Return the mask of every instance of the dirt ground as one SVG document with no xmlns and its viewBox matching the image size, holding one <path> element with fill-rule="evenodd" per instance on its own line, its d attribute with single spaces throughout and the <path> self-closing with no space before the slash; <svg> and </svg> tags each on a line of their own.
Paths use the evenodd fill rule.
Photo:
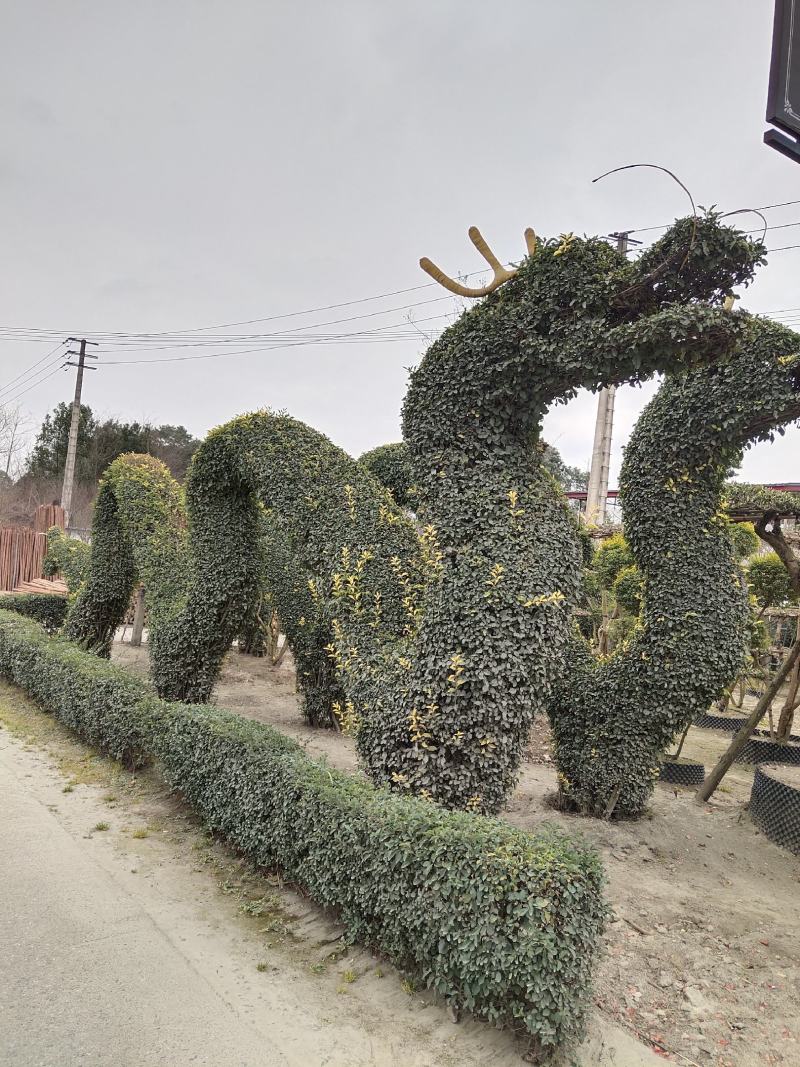
<svg viewBox="0 0 800 1067">
<path fill-rule="evenodd" d="M 605 956 L 597 972 L 595 1002 L 601 1015 L 619 1022 L 664 1059 L 685 1065 L 732 1067 L 779 1064 L 800 1067 L 800 908 L 800 859 L 766 840 L 752 824 L 746 812 L 753 769 L 735 764 L 710 803 L 700 808 L 689 791 L 659 783 L 649 816 L 639 822 L 603 823 L 555 812 L 546 801 L 555 789 L 555 770 L 549 757 L 546 726 L 538 725 L 505 817 L 515 825 L 531 830 L 547 820 L 589 837 L 602 853 L 609 879 L 609 895 L 615 915 L 608 932 Z M 357 769 L 352 740 L 335 732 L 311 730 L 302 721 L 290 657 L 275 670 L 262 660 L 230 654 L 215 693 L 216 702 L 247 717 L 270 724 L 297 739 L 313 756 L 325 756 L 333 766 L 352 771 Z M 691 728 L 683 753 L 712 766 L 730 740 L 728 734 Z M 147 652 L 117 643 L 113 659 L 142 675 L 147 671 Z"/>
</svg>

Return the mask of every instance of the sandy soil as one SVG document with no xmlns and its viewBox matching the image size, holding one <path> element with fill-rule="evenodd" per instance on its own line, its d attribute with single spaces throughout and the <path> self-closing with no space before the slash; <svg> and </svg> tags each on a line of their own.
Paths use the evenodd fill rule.
<svg viewBox="0 0 800 1067">
<path fill-rule="evenodd" d="M 731 1067 L 780 1064 L 800 1066 L 798 1007 L 800 1000 L 800 859 L 770 843 L 751 823 L 746 811 L 753 769 L 735 764 L 710 804 L 699 807 L 689 791 L 659 783 L 649 816 L 636 823 L 603 823 L 555 812 L 546 800 L 555 790 L 555 770 L 547 758 L 547 729 L 539 725 L 532 740 L 530 755 L 536 762 L 526 761 L 505 816 L 513 824 L 531 830 L 546 819 L 587 835 L 602 852 L 609 878 L 609 895 L 616 915 L 607 934 L 607 951 L 596 978 L 596 1003 L 600 1013 L 625 1025 L 663 1058 L 680 1064 Z M 325 756 L 334 767 L 357 770 L 352 740 L 334 732 L 312 730 L 302 722 L 290 658 L 275 670 L 264 661 L 231 653 L 214 696 L 217 703 L 250 718 L 269 723 L 297 739 L 314 756 Z M 691 728 L 683 753 L 711 767 L 729 742 L 728 734 Z M 146 673 L 146 651 L 117 644 L 113 658 L 139 673 Z"/>
</svg>

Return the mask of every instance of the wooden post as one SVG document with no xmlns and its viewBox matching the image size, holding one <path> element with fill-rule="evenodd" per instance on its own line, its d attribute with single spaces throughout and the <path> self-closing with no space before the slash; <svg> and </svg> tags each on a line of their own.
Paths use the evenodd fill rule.
<svg viewBox="0 0 800 1067">
<path fill-rule="evenodd" d="M 796 641 L 790 650 L 789 654 L 762 695 L 753 711 L 744 724 L 734 737 L 731 744 L 696 793 L 695 800 L 699 803 L 703 803 L 711 797 L 739 753 L 743 748 L 793 668 L 800 657 L 800 641 Z"/>
<path fill-rule="evenodd" d="M 142 643 L 142 638 L 145 616 L 145 609 L 144 588 L 140 585 L 137 590 L 132 632 L 130 643 L 132 647 L 140 647 Z"/>
<path fill-rule="evenodd" d="M 800 689 L 800 658 L 792 670 L 789 680 L 787 696 L 781 709 L 777 731 L 777 740 L 782 741 L 788 741 L 792 728 L 794 716 L 798 701 L 797 696 Z M 800 642 L 800 614 L 796 622 L 795 642 Z"/>
</svg>

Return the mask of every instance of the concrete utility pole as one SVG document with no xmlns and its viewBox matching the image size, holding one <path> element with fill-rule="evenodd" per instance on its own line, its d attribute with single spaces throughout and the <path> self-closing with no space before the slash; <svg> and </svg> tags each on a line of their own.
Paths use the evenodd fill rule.
<svg viewBox="0 0 800 1067">
<path fill-rule="evenodd" d="M 616 386 L 612 385 L 601 390 L 599 394 L 591 465 L 588 484 L 585 516 L 588 524 L 603 525 L 606 519 L 607 498 Z M 617 250 L 624 255 L 628 250 L 630 241 L 629 232 L 624 231 L 610 234 L 617 240 Z"/>
<path fill-rule="evenodd" d="M 81 396 L 83 376 L 87 354 L 86 349 L 87 344 L 95 344 L 84 339 L 80 339 L 80 352 L 69 351 L 68 354 L 78 356 L 78 363 L 68 362 L 64 366 L 77 366 L 76 386 L 72 408 L 67 454 L 61 500 L 61 504 L 65 513 L 65 528 L 69 525 L 77 451 L 77 444 L 80 416 Z M 76 341 L 76 338 L 68 338 L 68 341 Z M 88 358 L 98 358 L 90 354 Z M 91 365 L 88 369 L 95 370 Z"/>
</svg>

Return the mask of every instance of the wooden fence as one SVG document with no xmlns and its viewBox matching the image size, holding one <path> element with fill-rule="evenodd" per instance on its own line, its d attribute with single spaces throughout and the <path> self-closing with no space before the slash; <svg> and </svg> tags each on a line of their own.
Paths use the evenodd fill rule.
<svg viewBox="0 0 800 1067">
<path fill-rule="evenodd" d="M 33 528 L 17 527 L 0 528 L 0 591 L 7 592 L 22 584 L 34 581 L 43 577 L 42 566 L 47 547 L 46 542 L 46 530 L 55 525 L 64 528 L 64 511 L 59 505 L 42 505 L 35 511 Z"/>
</svg>

